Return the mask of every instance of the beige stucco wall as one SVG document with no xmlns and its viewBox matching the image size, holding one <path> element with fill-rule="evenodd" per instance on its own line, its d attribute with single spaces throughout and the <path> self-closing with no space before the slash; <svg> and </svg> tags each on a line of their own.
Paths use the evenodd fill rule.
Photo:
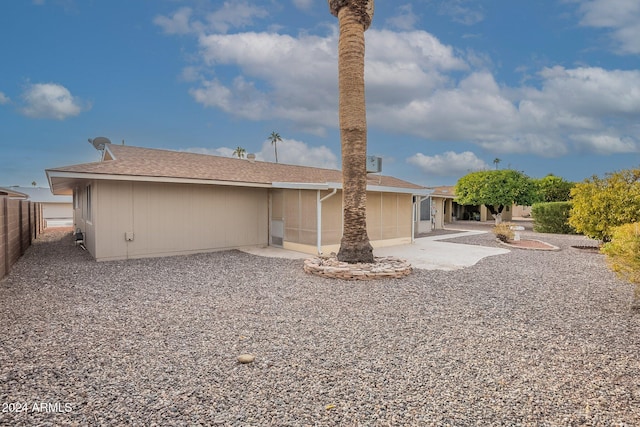
<svg viewBox="0 0 640 427">
<path fill-rule="evenodd" d="M 41 203 L 43 207 L 43 215 L 44 219 L 61 219 L 72 218 L 73 214 L 73 207 L 72 203 Z"/>
<path fill-rule="evenodd" d="M 413 215 L 413 208 L 412 195 L 408 194 L 390 193 L 379 193 L 371 192 L 367 194 L 367 232 L 371 241 L 391 240 L 401 238 L 411 238 Z"/>
<path fill-rule="evenodd" d="M 480 210 L 481 216 L 480 221 L 495 221 L 493 216 L 486 207 L 487 206 L 482 205 Z M 513 217 L 513 211 L 512 206 L 507 206 L 503 209 L 501 217 L 502 217 L 502 221 L 511 221 Z"/>
<path fill-rule="evenodd" d="M 92 181 L 82 185 L 75 191 L 74 226 L 84 231 L 87 250 L 98 260 L 108 260 L 173 255 L 269 244 L 269 214 L 272 221 L 282 221 L 284 225 L 283 247 L 311 253 L 317 253 L 317 190 L 274 190 L 216 186 L 115 181 Z M 367 224 L 369 237 L 374 247 L 411 242 L 412 208 L 412 196 L 407 194 L 368 192 Z M 338 247 L 342 234 L 342 195 L 340 191 L 322 201 L 322 252 Z M 87 185 L 91 185 L 91 218 L 87 208 Z M 320 191 L 320 197 L 328 196 L 332 191 Z M 132 240 L 126 241 L 127 233 Z"/>
<path fill-rule="evenodd" d="M 157 183 L 99 181 L 94 184 L 94 202 L 93 211 L 98 229 L 94 232 L 96 244 L 94 255 L 97 260 L 108 260 L 184 254 L 227 249 L 268 243 L 268 190 L 217 186 Z M 126 241 L 127 232 L 132 240 Z"/>
<path fill-rule="evenodd" d="M 515 217 L 527 217 L 527 218 L 531 216 L 531 211 L 532 207 L 528 206 L 514 205 L 513 208 L 512 216 Z"/>
<path fill-rule="evenodd" d="M 316 245 L 317 225 L 317 191 L 313 190 L 300 190 L 288 189 L 284 191 L 284 241 L 312 245 Z"/>
<path fill-rule="evenodd" d="M 434 223 L 433 229 L 442 229 L 453 221 L 453 199 L 444 197 L 432 196 L 431 200 L 431 204 L 432 210 L 431 210 L 433 225 Z"/>
<path fill-rule="evenodd" d="M 367 192 L 367 232 L 373 247 L 380 247 L 390 243 L 395 244 L 407 243 L 411 242 L 413 204 L 411 195 L 406 194 Z M 272 214 L 284 212 L 283 216 L 285 235 L 283 247 L 289 249 L 310 253 L 317 253 L 317 203 L 318 197 L 317 190 L 287 190 L 282 190 L 283 197 L 272 197 L 272 203 L 282 203 L 282 207 L 272 207 Z M 322 201 L 321 221 L 322 235 L 321 243 L 323 254 L 337 251 L 342 235 L 342 191 L 336 193 Z M 330 195 L 331 191 L 320 191 L 320 199 Z"/>
</svg>

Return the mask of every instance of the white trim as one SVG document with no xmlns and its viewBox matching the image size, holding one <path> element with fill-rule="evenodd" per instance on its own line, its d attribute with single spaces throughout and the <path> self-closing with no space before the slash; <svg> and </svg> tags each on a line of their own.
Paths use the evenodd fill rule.
<svg viewBox="0 0 640 427">
<path fill-rule="evenodd" d="M 432 193 L 432 190 L 426 189 L 416 189 L 395 187 L 372 185 L 367 185 L 367 191 L 381 192 L 398 193 L 409 194 L 413 195 L 426 196 Z"/>
<path fill-rule="evenodd" d="M 333 196 L 337 193 L 337 188 L 334 188 L 331 193 L 328 194 L 321 198 L 320 190 L 317 191 L 317 236 L 317 255 L 322 255 L 322 203 L 326 200 Z"/>
<path fill-rule="evenodd" d="M 284 182 L 273 182 L 269 187 L 280 189 L 297 189 L 320 190 L 327 190 L 330 188 L 328 184 L 318 183 L 306 183 Z"/>
<path fill-rule="evenodd" d="M 261 183 L 238 181 L 212 180 L 207 179 L 185 178 L 166 177 L 158 176 L 142 176 L 76 172 L 70 172 L 51 170 L 46 170 L 50 188 L 54 188 L 52 178 L 60 178 L 90 180 L 102 180 L 125 181 L 197 184 L 249 187 L 258 188 L 304 189 L 317 190 L 342 189 L 342 184 L 334 182 L 320 183 L 273 182 L 271 183 Z M 396 187 L 372 185 L 367 185 L 367 191 L 408 194 L 424 196 L 430 195 L 433 191 L 428 189 L 416 189 Z"/>
<path fill-rule="evenodd" d="M 88 180 L 102 180 L 125 181 L 148 182 L 176 183 L 195 184 L 219 185 L 228 186 L 237 186 L 259 188 L 271 188 L 273 185 L 266 183 L 258 183 L 201 179 L 146 176 L 120 175 L 92 173 L 64 172 L 46 170 L 50 185 L 52 184 L 52 178 L 66 178 Z"/>
</svg>

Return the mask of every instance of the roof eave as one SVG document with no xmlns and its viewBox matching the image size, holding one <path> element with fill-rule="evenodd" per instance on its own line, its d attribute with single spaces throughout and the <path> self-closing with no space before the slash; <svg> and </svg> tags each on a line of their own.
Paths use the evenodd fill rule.
<svg viewBox="0 0 640 427">
<path fill-rule="evenodd" d="M 268 188 L 272 186 L 268 183 L 262 183 L 218 180 L 187 178 L 182 178 L 155 176 L 147 176 L 125 175 L 78 172 L 73 172 L 53 170 L 46 170 L 49 185 L 52 190 L 53 194 L 58 194 L 57 191 L 56 181 L 67 179 L 87 181 L 96 180 L 123 181 L 148 182 L 189 184 L 216 185 L 262 188 Z"/>
<path fill-rule="evenodd" d="M 30 197 L 27 194 L 9 189 L 8 188 L 0 187 L 0 195 L 2 195 L 7 196 L 11 198 L 27 199 Z"/>
<path fill-rule="evenodd" d="M 254 182 L 234 181 L 188 178 L 165 177 L 159 176 L 145 176 L 92 173 L 86 172 L 73 172 L 50 169 L 45 171 L 48 179 L 49 185 L 53 194 L 59 194 L 63 191 L 69 191 L 67 187 L 61 188 L 55 183 L 64 180 L 80 180 L 84 181 L 97 180 L 172 183 L 187 184 L 216 185 L 261 188 L 299 189 L 318 190 L 342 189 L 342 183 L 337 182 L 315 183 L 285 182 L 259 183 Z M 367 184 L 367 191 L 397 193 L 428 196 L 434 191 L 427 189 L 407 188 L 375 185 Z"/>
</svg>

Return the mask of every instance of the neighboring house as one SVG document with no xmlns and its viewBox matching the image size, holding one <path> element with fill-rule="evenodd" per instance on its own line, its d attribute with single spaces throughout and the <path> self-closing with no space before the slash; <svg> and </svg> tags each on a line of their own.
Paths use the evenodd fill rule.
<svg viewBox="0 0 640 427">
<path fill-rule="evenodd" d="M 8 188 L 19 192 L 25 194 L 30 201 L 41 204 L 46 227 L 71 227 L 73 224 L 73 210 L 72 197 L 63 195 L 53 195 L 50 188 L 34 187 L 25 187 L 13 186 Z"/>
<path fill-rule="evenodd" d="M 24 200 L 28 199 L 28 195 L 19 191 L 16 191 L 17 187 L 0 187 L 0 196 L 5 196 L 14 199 L 24 199 Z"/>
<path fill-rule="evenodd" d="M 484 206 L 460 205 L 455 200 L 455 186 L 441 186 L 439 187 L 429 187 L 432 192 L 430 197 L 422 202 L 421 207 L 421 222 L 419 228 L 421 232 L 427 232 L 434 229 L 443 229 L 447 225 L 457 220 L 493 221 L 494 220 L 488 209 Z M 513 216 L 513 207 L 507 205 L 502 214 L 503 221 L 511 221 Z"/>
<path fill-rule="evenodd" d="M 311 253 L 337 252 L 342 233 L 341 171 L 181 152 L 106 144 L 101 161 L 46 170 L 51 189 L 55 195 L 73 195 L 74 213 L 74 226 L 82 231 L 87 249 L 98 260 L 110 260 L 195 253 L 259 245 L 269 245 Z M 430 190 L 389 176 L 369 175 L 367 190 L 367 215 L 368 235 L 374 247 L 412 242 L 417 229 L 420 197 L 428 195 Z"/>
</svg>

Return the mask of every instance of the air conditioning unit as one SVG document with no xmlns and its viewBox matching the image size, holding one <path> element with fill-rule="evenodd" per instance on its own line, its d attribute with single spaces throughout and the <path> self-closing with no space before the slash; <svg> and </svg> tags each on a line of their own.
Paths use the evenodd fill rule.
<svg viewBox="0 0 640 427">
<path fill-rule="evenodd" d="M 367 156 L 366 168 L 366 172 L 369 173 L 377 173 L 381 172 L 382 168 L 382 159 L 381 157 L 371 156 Z"/>
</svg>

